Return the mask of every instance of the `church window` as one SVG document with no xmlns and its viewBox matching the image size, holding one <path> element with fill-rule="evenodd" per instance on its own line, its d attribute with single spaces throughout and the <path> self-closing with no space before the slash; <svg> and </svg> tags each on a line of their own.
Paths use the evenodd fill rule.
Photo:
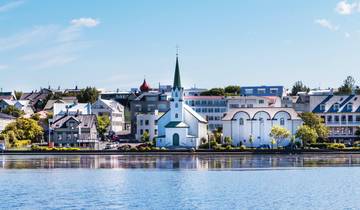
<svg viewBox="0 0 360 210">
<path fill-rule="evenodd" d="M 176 91 L 175 93 L 175 97 L 178 97 L 178 93 Z"/>
<path fill-rule="evenodd" d="M 285 121 L 284 118 L 281 118 L 280 121 L 280 125 L 283 126 L 285 125 Z"/>
<path fill-rule="evenodd" d="M 244 119 L 242 118 L 239 119 L 239 124 L 242 125 L 244 125 Z"/>
<path fill-rule="evenodd" d="M 178 103 L 175 103 L 175 108 L 178 108 Z"/>
<path fill-rule="evenodd" d="M 178 114 L 176 112 L 175 117 L 176 118 L 178 118 Z"/>
</svg>

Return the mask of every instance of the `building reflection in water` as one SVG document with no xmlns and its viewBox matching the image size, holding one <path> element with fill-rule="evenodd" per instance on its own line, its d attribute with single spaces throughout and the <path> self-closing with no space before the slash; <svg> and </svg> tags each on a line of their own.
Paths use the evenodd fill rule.
<svg viewBox="0 0 360 210">
<path fill-rule="evenodd" d="M 0 168 L 7 169 L 38 169 L 75 168 L 98 169 L 96 168 L 113 169 L 180 169 L 212 170 L 233 169 L 269 168 L 288 167 L 316 167 L 339 166 L 360 166 L 360 154 L 354 154 L 350 155 L 344 154 L 332 155 L 320 154 L 318 155 L 151 155 L 153 156 L 145 155 L 40 155 L 32 156 L 10 155 L 4 155 L 0 157 Z"/>
</svg>

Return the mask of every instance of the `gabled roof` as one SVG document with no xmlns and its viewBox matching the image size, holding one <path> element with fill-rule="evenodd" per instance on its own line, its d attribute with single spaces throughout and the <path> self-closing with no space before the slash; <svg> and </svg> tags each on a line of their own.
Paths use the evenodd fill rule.
<svg viewBox="0 0 360 210">
<path fill-rule="evenodd" d="M 194 116 L 197 120 L 203 123 L 207 123 L 207 121 L 199 114 L 195 111 L 189 106 L 185 104 L 183 106 L 185 111 L 189 112 L 190 114 Z"/>
<path fill-rule="evenodd" d="M 75 127 L 78 128 L 90 128 L 95 124 L 97 123 L 96 115 L 90 114 L 86 114 L 88 115 L 69 116 L 71 115 L 59 116 L 57 117 L 51 125 L 52 128 L 54 129 L 63 127 L 64 124 L 68 121 L 72 119 L 80 123 Z"/>
<path fill-rule="evenodd" d="M 185 123 L 180 121 L 172 121 L 170 122 L 166 125 L 165 124 L 165 128 L 187 128 L 190 126 Z"/>
</svg>

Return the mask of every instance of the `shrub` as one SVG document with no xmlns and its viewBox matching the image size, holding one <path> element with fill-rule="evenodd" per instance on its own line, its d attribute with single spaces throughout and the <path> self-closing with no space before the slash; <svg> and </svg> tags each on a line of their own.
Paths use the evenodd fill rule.
<svg viewBox="0 0 360 210">
<path fill-rule="evenodd" d="M 133 147 L 129 150 L 133 152 L 134 152 L 138 151 L 138 149 Z"/>
<path fill-rule="evenodd" d="M 19 148 L 20 147 L 24 147 L 31 144 L 31 141 L 29 140 L 17 140 L 13 142 L 13 146 Z"/>
<path fill-rule="evenodd" d="M 202 143 L 199 147 L 199 148 L 204 149 L 208 149 L 209 148 L 209 144 L 207 143 L 203 144 Z M 211 141 L 210 144 L 210 148 L 215 148 L 213 147 L 217 146 L 217 142 L 215 141 Z"/>
<path fill-rule="evenodd" d="M 32 145 L 31 148 L 31 150 L 36 151 L 80 151 L 80 149 L 78 148 L 62 148 L 64 147 L 60 148 L 50 148 L 46 146 L 44 146 Z"/>
<path fill-rule="evenodd" d="M 328 145 L 328 149 L 345 149 L 345 144 L 339 143 L 333 143 Z"/>
<path fill-rule="evenodd" d="M 246 148 L 246 146 L 245 145 L 241 145 L 240 148 L 240 150 L 245 150 Z"/>
<path fill-rule="evenodd" d="M 224 148 L 227 150 L 232 150 L 232 146 L 230 145 L 228 145 Z"/>
</svg>

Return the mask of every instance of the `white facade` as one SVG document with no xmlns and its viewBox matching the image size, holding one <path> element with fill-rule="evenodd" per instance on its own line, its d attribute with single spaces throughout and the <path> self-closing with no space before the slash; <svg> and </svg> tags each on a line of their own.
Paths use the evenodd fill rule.
<svg viewBox="0 0 360 210">
<path fill-rule="evenodd" d="M 105 114 L 109 116 L 110 118 L 111 123 L 109 127 L 109 131 L 114 133 L 116 134 L 124 130 L 125 121 L 124 110 L 124 106 L 113 100 L 107 100 L 99 98 L 96 102 L 92 104 L 92 114 L 96 114 L 94 115 L 100 116 Z"/>
<path fill-rule="evenodd" d="M 91 104 L 89 103 L 54 103 L 53 113 L 54 118 L 54 120 L 56 116 L 71 115 L 87 115 L 92 114 L 91 108 Z"/>
<path fill-rule="evenodd" d="M 290 131 L 291 135 L 295 135 L 298 127 L 302 125 L 302 120 L 298 116 L 294 109 L 290 108 L 244 108 L 242 109 L 235 109 L 230 111 L 223 119 L 223 133 L 224 137 L 231 137 L 232 141 L 235 146 L 242 144 L 243 145 L 256 147 L 262 145 L 271 145 L 271 139 L 270 135 L 271 130 L 274 125 L 278 125 L 285 128 Z M 280 142 L 279 146 L 285 146 L 289 144 L 290 138 L 285 139 Z M 252 139 L 252 142 L 249 140 Z"/>
<path fill-rule="evenodd" d="M 196 148 L 200 145 L 201 139 L 207 139 L 207 121 L 197 113 L 190 107 L 184 103 L 184 90 L 181 86 L 178 59 L 176 59 L 176 66 L 175 71 L 174 84 L 172 90 L 172 96 L 170 100 L 170 109 L 163 116 L 158 119 L 158 136 L 156 140 L 156 145 L 159 147 L 173 147 L 192 148 Z"/>
<path fill-rule="evenodd" d="M 268 107 L 281 107 L 281 98 L 276 96 L 230 96 L 226 98 L 227 102 L 227 108 L 228 110 L 232 109 L 243 108 L 249 108 Z"/>
<path fill-rule="evenodd" d="M 153 113 L 141 114 L 139 114 L 136 116 L 137 120 L 137 124 L 136 139 L 141 142 L 141 138 L 146 131 L 149 135 L 151 140 L 158 135 L 158 125 L 157 120 L 158 122 L 159 114 L 157 110 Z"/>
</svg>

